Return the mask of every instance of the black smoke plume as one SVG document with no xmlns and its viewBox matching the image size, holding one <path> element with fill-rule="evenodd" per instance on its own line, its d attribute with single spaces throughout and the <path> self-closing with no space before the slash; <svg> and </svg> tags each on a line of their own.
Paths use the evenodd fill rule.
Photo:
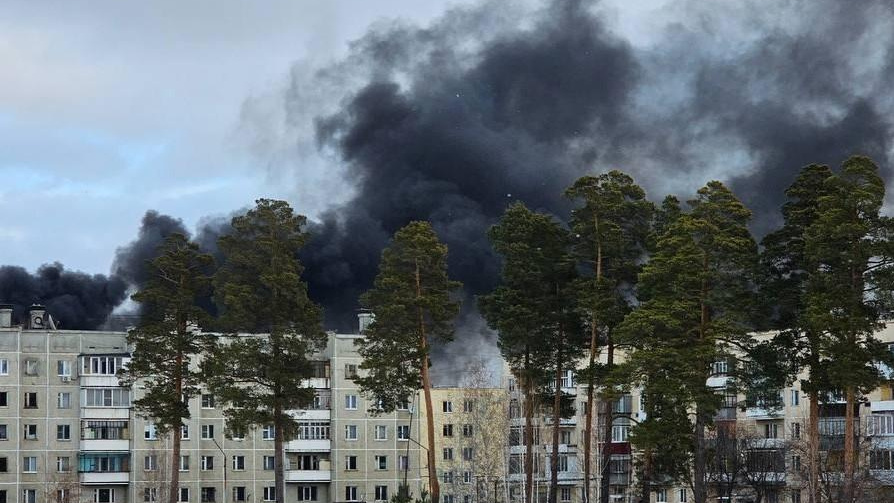
<svg viewBox="0 0 894 503">
<path fill-rule="evenodd" d="M 120 278 L 132 287 L 137 288 L 145 284 L 148 279 L 147 262 L 157 257 L 158 248 L 172 233 L 178 233 L 190 237 L 189 233 L 181 220 L 170 216 L 161 214 L 153 210 L 148 210 L 143 217 L 137 238 L 128 244 L 117 249 L 112 269 L 114 275 Z"/>
</svg>

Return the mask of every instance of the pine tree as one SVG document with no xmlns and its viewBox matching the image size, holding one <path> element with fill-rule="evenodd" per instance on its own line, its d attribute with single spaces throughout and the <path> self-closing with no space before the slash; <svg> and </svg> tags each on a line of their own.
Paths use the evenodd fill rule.
<svg viewBox="0 0 894 503">
<path fill-rule="evenodd" d="M 283 441 L 296 435 L 298 424 L 288 411 L 302 408 L 312 402 L 315 389 L 299 384 L 313 375 L 313 367 L 307 356 L 326 347 L 326 334 L 321 328 L 321 309 L 308 298 L 306 284 L 300 280 L 303 268 L 296 255 L 307 238 L 303 230 L 306 218 L 295 214 L 286 201 L 259 199 L 255 208 L 232 220 L 233 232 L 218 241 L 226 260 L 214 277 L 215 295 L 222 311 L 221 322 L 231 333 L 202 364 L 211 391 L 230 407 L 224 411 L 230 431 L 243 431 L 252 427 L 272 425 L 274 430 L 275 496 L 278 503 L 284 502 Z M 247 332 L 261 335 L 239 335 Z"/>
<path fill-rule="evenodd" d="M 687 404 L 695 413 L 690 427 L 692 454 L 692 481 L 695 503 L 705 503 L 707 498 L 705 431 L 720 405 L 720 398 L 707 384 L 714 361 L 731 358 L 734 353 L 749 344 L 748 311 L 752 304 L 754 273 L 757 261 L 757 247 L 747 228 L 751 213 L 722 183 L 714 181 L 699 190 L 696 199 L 689 201 L 691 211 L 680 215 L 668 223 L 666 232 L 657 240 L 655 252 L 639 277 L 640 293 L 644 303 L 625 319 L 622 330 L 628 343 L 632 344 L 631 364 L 635 378 L 648 385 L 649 370 L 655 368 L 653 362 L 672 355 L 677 372 L 667 378 L 676 385 L 662 386 L 671 394 L 662 400 L 674 404 Z"/>
<path fill-rule="evenodd" d="M 844 392 L 846 398 L 844 444 L 843 502 L 854 502 L 854 478 L 857 460 L 855 442 L 856 436 L 855 413 L 858 397 L 876 387 L 882 377 L 875 363 L 888 360 L 887 353 L 873 334 L 882 326 L 881 316 L 890 306 L 889 293 L 894 285 L 894 245 L 890 238 L 894 229 L 891 219 L 880 215 L 885 193 L 884 182 L 878 174 L 878 167 L 868 157 L 854 156 L 843 163 L 840 173 L 825 179 L 824 193 L 819 199 L 817 216 L 806 231 L 804 251 L 811 274 L 807 280 L 806 319 L 808 330 L 826 335 L 828 339 L 828 362 L 826 368 L 830 385 Z"/>
<path fill-rule="evenodd" d="M 606 372 L 610 372 L 614 366 L 615 345 L 612 336 L 613 331 L 630 309 L 627 296 L 636 280 L 640 261 L 644 255 L 654 206 L 645 199 L 645 192 L 627 175 L 619 171 L 611 171 L 603 175 L 580 177 L 565 193 L 566 197 L 583 202 L 583 206 L 573 211 L 571 227 L 576 236 L 575 252 L 578 259 L 591 274 L 580 279 L 576 285 L 578 304 L 588 320 L 590 334 L 588 368 L 582 373 L 587 383 L 587 407 L 585 412 L 584 453 L 584 503 L 590 502 L 590 493 L 594 400 L 597 366 L 598 344 L 604 339 L 607 358 Z M 608 503 L 608 478 L 604 473 L 601 479 L 600 502 Z M 611 421 L 607 421 L 602 435 L 607 446 L 611 440 Z M 603 470 L 607 470 L 611 451 L 604 448 L 602 458 Z M 600 328 L 604 337 L 600 337 Z"/>
<path fill-rule="evenodd" d="M 213 263 L 211 256 L 203 253 L 182 234 L 173 233 L 160 245 L 158 257 L 148 262 L 149 278 L 144 288 L 131 298 L 142 306 L 142 314 L 137 327 L 128 333 L 128 343 L 134 347 L 131 361 L 120 373 L 121 383 L 127 386 L 137 385 L 143 389 L 142 397 L 133 402 L 136 413 L 153 420 L 159 432 L 172 436 L 171 467 L 179 466 L 182 423 L 190 417 L 189 399 L 200 392 L 201 376 L 195 361 L 207 351 L 212 342 L 209 336 L 201 332 L 199 327 L 207 320 L 207 313 L 197 306 L 197 301 L 208 293 L 212 280 L 207 274 Z M 179 498 L 179 472 L 172 469 L 169 496 L 170 503 L 176 503 Z"/>
<path fill-rule="evenodd" d="M 434 448 L 434 429 L 429 370 L 430 362 L 430 349 L 433 342 L 444 343 L 453 339 L 453 321 L 459 310 L 459 303 L 451 297 L 462 285 L 449 279 L 447 272 L 447 247 L 441 243 L 429 223 L 417 221 L 411 223 L 396 232 L 391 243 L 383 252 L 379 271 L 372 289 L 363 295 L 361 303 L 375 314 L 375 319 L 366 331 L 366 337 L 359 342 L 359 352 L 363 359 L 361 366 L 369 374 L 355 380 L 365 394 L 374 400 L 382 411 L 389 412 L 419 389 L 423 389 L 428 433 L 428 459 L 429 481 L 432 501 L 439 501 L 439 489 Z"/>
<path fill-rule="evenodd" d="M 558 431 L 562 409 L 561 375 L 566 361 L 573 361 L 582 335 L 576 313 L 572 309 L 574 265 L 568 253 L 569 239 L 568 232 L 550 217 L 532 212 L 521 203 L 516 203 L 507 210 L 499 223 L 490 229 L 489 236 L 496 251 L 503 256 L 502 282 L 492 293 L 479 297 L 479 306 L 490 327 L 499 332 L 499 347 L 524 393 L 526 502 L 532 501 L 533 479 L 533 418 L 535 406 L 535 396 L 546 390 L 553 375 L 553 442 L 551 469 L 550 500 L 555 501 L 557 487 Z"/>
</svg>

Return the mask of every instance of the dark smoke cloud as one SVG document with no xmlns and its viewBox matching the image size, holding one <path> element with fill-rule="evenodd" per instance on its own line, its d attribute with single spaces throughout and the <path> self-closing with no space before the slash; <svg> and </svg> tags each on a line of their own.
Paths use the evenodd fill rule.
<svg viewBox="0 0 894 503">
<path fill-rule="evenodd" d="M 14 319 L 20 322 L 24 319 L 29 306 L 33 304 L 43 304 L 56 322 L 58 329 L 93 329 L 101 325 L 116 306 L 126 298 L 126 284 L 120 278 L 66 271 L 61 263 L 42 265 L 34 275 L 22 268 L 14 266 L 0 266 L 0 303 L 9 303 L 14 305 Z"/>
<path fill-rule="evenodd" d="M 161 214 L 154 210 L 148 210 L 143 217 L 137 239 L 128 244 L 117 249 L 112 269 L 114 275 L 119 277 L 130 285 L 137 288 L 145 284 L 148 279 L 147 262 L 157 257 L 158 248 L 172 233 L 178 233 L 190 237 L 189 233 L 181 220 L 170 216 Z"/>
</svg>

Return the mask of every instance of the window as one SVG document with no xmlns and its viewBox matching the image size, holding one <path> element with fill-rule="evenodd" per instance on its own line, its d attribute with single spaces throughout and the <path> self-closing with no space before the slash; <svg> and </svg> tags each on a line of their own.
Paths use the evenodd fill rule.
<svg viewBox="0 0 894 503">
<path fill-rule="evenodd" d="M 562 487 L 560 493 L 560 501 L 571 501 L 571 488 L 569 487 Z"/>
<path fill-rule="evenodd" d="M 37 472 L 37 456 L 24 456 L 23 459 L 22 471 L 26 473 L 33 473 Z"/>
<path fill-rule="evenodd" d="M 471 461 L 473 458 L 473 448 L 471 447 L 463 447 L 462 452 L 462 454 L 463 460 L 467 461 Z"/>
<path fill-rule="evenodd" d="M 799 389 L 791 389 L 791 398 L 790 402 L 791 406 L 798 406 L 800 401 L 799 393 Z"/>
<path fill-rule="evenodd" d="M 408 440 L 410 437 L 410 425 L 398 425 L 396 430 L 397 440 Z"/>
<path fill-rule="evenodd" d="M 446 460 L 453 460 L 453 449 L 451 448 L 444 448 L 443 451 L 443 459 Z"/>
<path fill-rule="evenodd" d="M 215 409 L 215 399 L 214 395 L 210 394 L 201 394 L 201 408 L 206 409 Z"/>
<path fill-rule="evenodd" d="M 453 412 L 452 403 L 451 401 L 442 401 L 442 411 L 445 413 L 451 413 Z"/>
<path fill-rule="evenodd" d="M 302 485 L 298 485 L 298 501 L 317 501 L 318 495 L 317 488 L 316 486 Z"/>
<path fill-rule="evenodd" d="M 70 378 L 72 374 L 72 369 L 71 362 L 67 360 L 57 360 L 57 375 L 61 377 L 66 377 Z"/>
<path fill-rule="evenodd" d="M 64 424 L 66 425 L 57 425 L 57 431 L 56 436 L 57 440 L 66 441 L 71 440 L 71 430 L 70 425 Z"/>
<path fill-rule="evenodd" d="M 208 424 L 202 424 L 201 427 L 201 439 L 214 439 L 214 425 Z"/>
<path fill-rule="evenodd" d="M 67 489 L 57 489 L 56 492 L 55 503 L 68 503 L 70 499 L 70 491 Z"/>
<path fill-rule="evenodd" d="M 463 436 L 465 437 L 469 437 L 473 436 L 473 425 L 469 424 L 464 424 L 463 427 Z"/>
<path fill-rule="evenodd" d="M 345 378 L 351 380 L 357 377 L 357 364 L 345 364 Z"/>
<path fill-rule="evenodd" d="M 130 394 L 129 390 L 122 388 L 87 388 L 83 390 L 83 407 L 130 407 Z"/>
<path fill-rule="evenodd" d="M 357 486 L 345 486 L 345 497 L 346 501 L 358 501 L 358 490 Z"/>
<path fill-rule="evenodd" d="M 384 425 L 376 425 L 374 430 L 375 436 L 375 440 L 387 440 L 387 427 Z"/>
<path fill-rule="evenodd" d="M 398 458 L 398 470 L 403 471 L 409 470 L 410 468 L 409 461 L 409 457 L 405 455 L 400 455 Z"/>
<path fill-rule="evenodd" d="M 24 371 L 25 375 L 32 376 L 38 376 L 38 361 L 34 359 L 26 359 L 25 362 Z"/>
<path fill-rule="evenodd" d="M 404 399 L 399 401 L 396 405 L 396 410 L 403 411 L 409 410 L 409 401 L 406 399 Z"/>
<path fill-rule="evenodd" d="M 357 435 L 357 425 L 345 425 L 345 440 L 357 440 L 358 436 Z"/>
<path fill-rule="evenodd" d="M 724 375 L 728 373 L 728 360 L 721 360 L 713 363 L 712 370 L 713 370 L 713 374 L 718 375 Z"/>
<path fill-rule="evenodd" d="M 442 474 L 442 479 L 443 483 L 447 484 L 451 484 L 453 483 L 454 475 L 452 471 L 444 471 Z"/>
<path fill-rule="evenodd" d="M 560 444 L 571 444 L 572 442 L 572 432 L 568 430 L 561 430 L 560 433 Z"/>
<path fill-rule="evenodd" d="M 36 489 L 23 489 L 23 503 L 36 503 L 37 499 L 36 497 L 37 495 Z"/>
<path fill-rule="evenodd" d="M 262 429 L 262 440 L 273 440 L 275 436 L 275 429 L 273 425 L 265 425 Z"/>
<path fill-rule="evenodd" d="M 57 394 L 57 409 L 71 409 L 71 392 L 61 392 Z"/>
<path fill-rule="evenodd" d="M 227 429 L 226 434 L 230 440 L 240 441 L 244 440 L 245 434 L 244 430 L 238 429 Z"/>
<path fill-rule="evenodd" d="M 375 488 L 375 501 L 388 501 L 388 486 L 378 485 Z"/>
<path fill-rule="evenodd" d="M 442 502 L 445 503 L 455 503 L 455 500 L 454 495 L 450 494 L 446 494 L 442 496 Z"/>
<path fill-rule="evenodd" d="M 149 422 L 144 427 L 144 440 L 157 440 L 157 429 L 154 423 Z"/>
<path fill-rule="evenodd" d="M 158 469 L 157 456 L 155 455 L 146 455 L 144 458 L 144 471 L 155 471 Z"/>
<path fill-rule="evenodd" d="M 274 470 L 275 468 L 275 460 L 274 456 L 263 456 L 262 465 L 262 469 L 265 470 Z"/>
<path fill-rule="evenodd" d="M 569 471 L 569 467 L 568 456 L 561 453 L 558 457 L 558 472 L 565 472 Z"/>
<path fill-rule="evenodd" d="M 772 439 L 778 438 L 778 423 L 773 422 L 764 424 L 765 434 L 765 438 Z"/>
<path fill-rule="evenodd" d="M 628 425 L 616 425 L 612 427 L 612 442 L 617 443 L 624 442 L 628 441 L 630 426 Z"/>
<path fill-rule="evenodd" d="M 237 486 L 233 488 L 233 501 L 240 502 L 246 501 L 246 486 Z"/>
<path fill-rule="evenodd" d="M 0 440 L 6 440 L 8 439 L 8 435 L 7 426 L 6 424 L 0 424 Z"/>
<path fill-rule="evenodd" d="M 476 401 L 473 399 L 465 399 L 463 403 L 463 411 L 466 413 L 470 413 L 474 411 Z"/>
<path fill-rule="evenodd" d="M 452 437 L 453 435 L 453 425 L 451 424 L 444 424 L 443 427 L 443 436 L 446 437 Z"/>
<path fill-rule="evenodd" d="M 182 471 L 189 471 L 190 457 L 187 455 L 181 455 L 180 457 L 179 470 Z"/>
<path fill-rule="evenodd" d="M 357 456 L 346 456 L 346 460 L 345 469 L 348 470 L 357 470 Z"/>
<path fill-rule="evenodd" d="M 179 491 L 179 501 L 182 502 L 189 502 L 189 498 L 190 496 L 188 487 L 181 487 Z"/>
<path fill-rule="evenodd" d="M 0 457 L 0 473 L 7 473 L 8 471 L 8 458 L 4 456 L 5 457 Z"/>
<path fill-rule="evenodd" d="M 92 356 L 92 357 L 83 357 L 82 374 L 103 375 L 116 375 L 118 370 L 123 367 L 123 358 L 112 356 Z"/>
<path fill-rule="evenodd" d="M 799 490 L 795 489 L 793 489 L 791 493 L 791 503 L 801 503 L 801 495 Z"/>
<path fill-rule="evenodd" d="M 687 489 L 683 488 L 680 488 L 678 492 L 678 501 L 681 503 L 687 503 L 688 501 L 688 493 Z"/>
<path fill-rule="evenodd" d="M 56 458 L 56 471 L 60 473 L 65 473 L 69 472 L 71 468 L 70 463 L 70 457 L 66 456 L 60 456 Z"/>
<path fill-rule="evenodd" d="M 214 470 L 214 456 L 201 456 L 201 470 L 205 471 Z"/>
<path fill-rule="evenodd" d="M 275 492 L 275 486 L 265 486 L 263 489 L 263 501 L 275 501 L 276 497 Z"/>
<path fill-rule="evenodd" d="M 24 440 L 37 440 L 38 436 L 37 429 L 37 424 L 25 424 L 24 427 Z"/>
<path fill-rule="evenodd" d="M 800 439 L 801 437 L 801 424 L 796 422 L 797 423 L 793 423 L 792 428 L 792 435 L 794 439 Z"/>
<path fill-rule="evenodd" d="M 665 489 L 658 489 L 656 492 L 656 502 L 659 503 L 666 503 L 667 501 L 667 490 Z"/>
<path fill-rule="evenodd" d="M 8 392 L 4 391 L 3 391 L 1 392 L 0 393 L 0 407 L 7 407 L 8 405 Z"/>
<path fill-rule="evenodd" d="M 572 370 L 564 370 L 562 374 L 561 383 L 561 388 L 569 388 L 575 386 L 574 374 Z"/>
<path fill-rule="evenodd" d="M 216 501 L 216 488 L 212 487 L 202 487 L 200 491 L 200 497 L 202 503 L 212 503 Z"/>
<path fill-rule="evenodd" d="M 190 436 L 190 432 L 189 425 L 187 424 L 182 424 L 181 427 L 181 439 L 185 440 L 189 440 Z"/>
<path fill-rule="evenodd" d="M 3 358 L 5 359 L 0 359 L 0 376 L 4 376 L 9 375 L 9 368 L 8 359 Z"/>
<path fill-rule="evenodd" d="M 358 399 L 357 395 L 345 395 L 345 410 L 357 410 L 358 406 Z"/>
<path fill-rule="evenodd" d="M 330 424 L 327 422 L 300 422 L 298 429 L 298 438 L 303 439 L 326 440 L 330 439 Z"/>
<path fill-rule="evenodd" d="M 387 456 L 381 455 L 376 455 L 374 458 L 374 465 L 376 470 L 387 470 Z"/>
<path fill-rule="evenodd" d="M 23 407 L 27 409 L 34 409 L 38 408 L 38 397 L 36 392 L 25 392 L 24 395 Z"/>
<path fill-rule="evenodd" d="M 463 483 L 468 484 L 472 483 L 472 472 L 468 471 L 464 471 L 463 474 Z"/>
<path fill-rule="evenodd" d="M 143 499 L 145 503 L 152 503 L 157 501 L 158 497 L 158 493 L 157 488 L 144 488 L 143 495 Z"/>
<path fill-rule="evenodd" d="M 245 470 L 245 455 L 233 455 L 232 458 L 232 466 L 234 470 Z"/>
<path fill-rule="evenodd" d="M 295 465 L 292 469 L 305 470 L 320 470 L 320 458 L 318 455 L 306 454 L 298 456 Z"/>
</svg>

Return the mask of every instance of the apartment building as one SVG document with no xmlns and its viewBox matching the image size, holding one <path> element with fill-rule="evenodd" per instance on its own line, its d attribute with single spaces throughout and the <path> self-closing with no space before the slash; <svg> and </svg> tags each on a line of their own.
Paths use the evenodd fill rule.
<svg viewBox="0 0 894 503">
<path fill-rule="evenodd" d="M 137 416 L 131 407 L 135 391 L 120 386 L 115 373 L 130 359 L 125 332 L 57 330 L 45 310 L 35 305 L 21 324 L 12 325 L 12 307 L 0 305 L 0 503 L 108 503 L 151 502 L 167 499 L 171 470 L 179 470 L 179 500 L 184 503 L 254 503 L 275 500 L 273 434 L 272 425 L 239 435 L 227 430 L 221 406 L 209 392 L 190 400 L 191 417 L 183 426 L 181 456 L 174 464 L 170 459 L 170 436 L 161 436 L 150 419 Z M 420 418 L 410 403 L 391 414 L 380 413 L 362 397 L 353 381 L 361 361 L 355 346 L 358 335 L 330 333 L 326 349 L 314 356 L 316 373 L 306 384 L 317 390 L 313 404 L 307 409 L 292 412 L 301 425 L 298 437 L 285 444 L 286 500 L 331 502 L 388 501 L 402 483 L 406 483 L 415 494 L 420 494 L 427 473 L 421 463 L 418 437 Z"/>
</svg>

